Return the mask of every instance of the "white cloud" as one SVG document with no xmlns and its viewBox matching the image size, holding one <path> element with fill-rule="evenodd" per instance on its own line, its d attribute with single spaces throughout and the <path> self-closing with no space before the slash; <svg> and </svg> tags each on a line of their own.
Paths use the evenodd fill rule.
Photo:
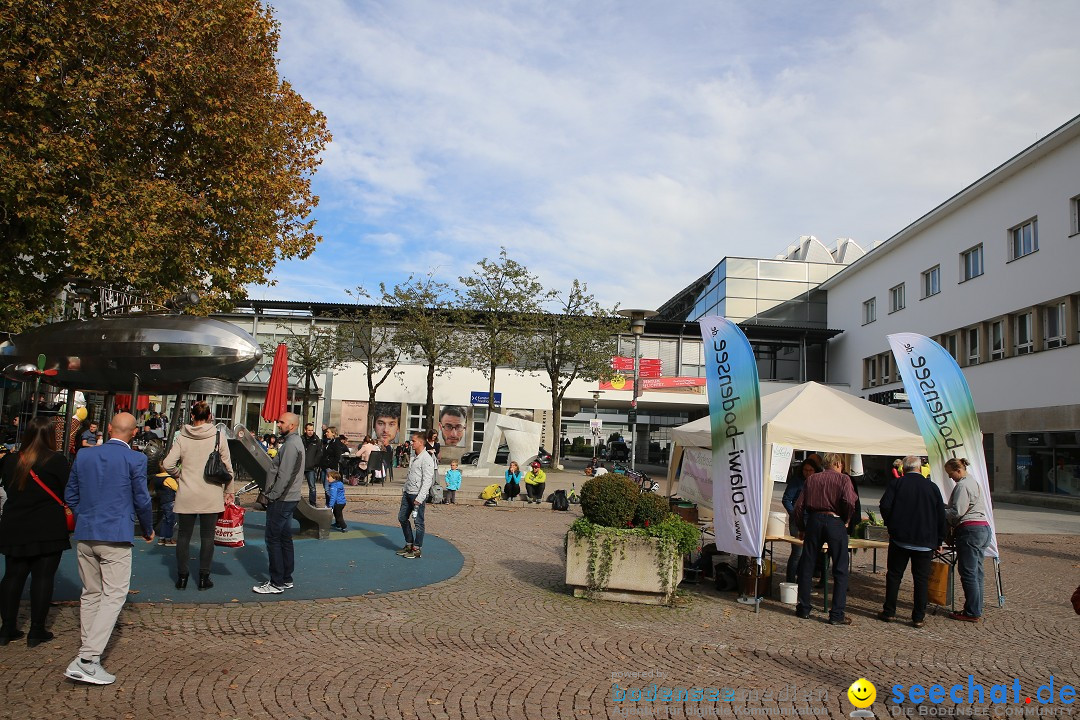
<svg viewBox="0 0 1080 720">
<path fill-rule="evenodd" d="M 1073 1 L 915 2 L 759 3 L 694 1 L 662 6 L 650 3 L 306 2 L 290 0 L 277 3 L 282 24 L 281 71 L 305 97 L 327 114 L 335 139 L 315 183 L 324 200 L 316 214 L 326 241 L 309 261 L 326 258 L 318 285 L 373 286 L 438 266 L 440 279 L 451 281 L 501 246 L 557 287 L 581 276 L 608 303 L 659 304 L 727 254 L 773 256 L 801 234 L 814 234 L 827 244 L 844 235 L 869 248 L 1077 113 L 1080 55 L 1074 39 L 1080 8 Z M 290 262 L 277 271 L 299 278 L 313 266 Z"/>
</svg>

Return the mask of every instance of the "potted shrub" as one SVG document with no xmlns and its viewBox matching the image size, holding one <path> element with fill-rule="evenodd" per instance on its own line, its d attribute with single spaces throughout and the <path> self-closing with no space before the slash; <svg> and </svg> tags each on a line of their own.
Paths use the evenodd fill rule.
<svg viewBox="0 0 1080 720">
<path fill-rule="evenodd" d="M 573 588 L 575 596 L 651 604 L 669 604 L 683 575 L 683 556 L 696 548 L 700 540 L 700 530 L 671 512 L 667 498 L 650 494 L 642 495 L 637 485 L 623 475 L 610 473 L 587 481 L 581 489 L 581 504 L 584 517 L 575 521 L 568 532 L 566 542 L 567 552 L 566 583 Z"/>
</svg>

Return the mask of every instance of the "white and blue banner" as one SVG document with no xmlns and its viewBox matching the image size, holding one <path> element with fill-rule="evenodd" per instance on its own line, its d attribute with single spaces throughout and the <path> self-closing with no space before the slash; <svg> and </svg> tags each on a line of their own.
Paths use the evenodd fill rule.
<svg viewBox="0 0 1080 720">
<path fill-rule="evenodd" d="M 711 424 L 713 506 L 716 547 L 719 551 L 759 558 L 763 547 L 763 456 L 759 381 L 755 357 L 750 345 L 740 328 L 723 317 L 711 316 L 700 319 L 707 370 L 707 387 Z"/>
<path fill-rule="evenodd" d="M 942 491 L 943 497 L 947 502 L 954 484 L 945 473 L 944 463 L 951 458 L 966 458 L 969 464 L 968 474 L 974 477 L 986 502 L 992 539 L 986 551 L 986 556 L 999 557 L 982 435 L 969 387 L 960 368 L 952 356 L 940 345 L 927 337 L 912 333 L 889 334 L 888 339 L 911 406 L 926 447 L 931 468 L 931 477 Z"/>
</svg>

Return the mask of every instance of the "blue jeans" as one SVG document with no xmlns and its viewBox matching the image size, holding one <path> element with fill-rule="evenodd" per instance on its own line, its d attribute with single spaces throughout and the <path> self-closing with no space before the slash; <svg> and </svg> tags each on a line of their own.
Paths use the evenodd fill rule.
<svg viewBox="0 0 1080 720">
<path fill-rule="evenodd" d="M 266 511 L 265 541 L 269 558 L 270 583 L 277 587 L 283 587 L 285 583 L 293 581 L 294 559 L 294 551 L 291 527 L 293 512 L 299 502 L 276 500 L 271 502 Z"/>
<path fill-rule="evenodd" d="M 413 503 L 417 496 L 413 494 L 403 493 L 399 509 L 398 519 L 403 532 L 406 545 L 411 545 L 422 548 L 425 524 L 425 512 L 426 504 L 418 505 L 418 513 L 415 519 L 415 532 L 413 526 L 413 522 L 410 522 L 410 517 L 413 507 Z"/>
<path fill-rule="evenodd" d="M 833 594 L 830 611 L 830 620 L 842 620 L 845 613 L 849 563 L 847 526 L 839 517 L 817 513 L 810 513 L 804 538 L 803 554 L 800 560 L 798 571 L 799 581 L 797 611 L 800 615 L 807 616 L 812 610 L 813 577 L 818 556 L 824 543 L 828 543 L 828 553 L 832 563 L 833 585 Z"/>
<path fill-rule="evenodd" d="M 981 617 L 983 605 L 984 583 L 984 572 L 983 567 L 985 550 L 990 544 L 991 535 L 989 526 L 981 525 L 958 526 L 955 536 L 958 569 L 965 596 L 963 612 L 968 616 Z"/>
<path fill-rule="evenodd" d="M 305 471 L 304 473 L 308 488 L 308 499 L 309 503 L 312 507 L 316 507 L 316 487 L 321 473 L 321 469 L 316 468 L 314 469 Z"/>
<path fill-rule="evenodd" d="M 171 539 L 173 535 L 173 529 L 176 522 L 174 511 L 176 492 L 162 485 L 157 488 L 157 493 L 161 515 L 158 534 L 159 538 L 164 539 Z"/>
</svg>

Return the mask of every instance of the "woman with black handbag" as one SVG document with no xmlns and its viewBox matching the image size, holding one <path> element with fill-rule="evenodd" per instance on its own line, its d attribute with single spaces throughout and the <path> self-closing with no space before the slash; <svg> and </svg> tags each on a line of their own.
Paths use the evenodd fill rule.
<svg viewBox="0 0 1080 720">
<path fill-rule="evenodd" d="M 186 589 L 189 573 L 190 545 L 196 519 L 200 526 L 200 545 L 198 590 L 205 590 L 214 586 L 209 577 L 214 550 L 214 533 L 217 519 L 227 503 L 233 503 L 234 479 L 227 440 L 221 437 L 212 421 L 212 414 L 208 403 L 200 401 L 193 405 L 191 413 L 192 422 L 183 427 L 162 463 L 162 469 L 178 480 L 174 510 L 179 526 L 176 544 L 177 574 L 176 589 Z M 207 476 L 208 459 L 215 451 L 220 455 L 220 463 L 213 463 L 223 467 L 227 474 L 224 478 Z"/>
<path fill-rule="evenodd" d="M 56 573 L 63 551 L 70 547 L 70 538 L 62 500 L 70 469 L 68 461 L 55 447 L 55 417 L 36 417 L 29 422 L 23 435 L 21 451 L 5 456 L 2 466 L 3 485 L 8 495 L 0 525 L 0 550 L 6 557 L 6 570 L 0 585 L 0 646 L 24 636 L 17 626 L 19 603 L 27 578 L 31 578 L 30 599 L 30 627 L 26 645 L 32 647 L 52 639 L 54 635 L 45 629 Z"/>
</svg>

